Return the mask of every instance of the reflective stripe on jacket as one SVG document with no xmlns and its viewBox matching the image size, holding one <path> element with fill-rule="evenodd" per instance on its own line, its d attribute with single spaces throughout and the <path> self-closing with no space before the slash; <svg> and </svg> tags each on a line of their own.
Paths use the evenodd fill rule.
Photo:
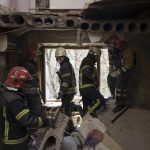
<svg viewBox="0 0 150 150">
<path fill-rule="evenodd" d="M 90 87 L 97 87 L 99 86 L 99 82 L 97 72 L 97 70 L 94 64 L 95 64 L 94 60 L 92 60 L 92 58 L 88 56 L 84 58 L 81 64 L 79 72 L 79 87 L 80 89 Z"/>
<path fill-rule="evenodd" d="M 6 144 L 19 144 L 24 142 L 28 139 L 27 128 L 27 127 L 31 127 L 33 128 L 37 127 L 41 127 L 43 123 L 41 117 L 36 117 L 29 112 L 31 111 L 27 108 L 26 103 L 24 97 L 19 94 L 18 93 L 18 92 L 6 90 L 2 92 L 0 92 L 0 101 L 5 101 L 5 105 L 3 102 L 2 106 L 0 102 L 0 104 L 3 111 L 2 112 L 0 115 L 2 127 L 2 132 L 3 130 L 2 136 L 3 140 L 2 141 Z"/>
<path fill-rule="evenodd" d="M 60 64 L 60 77 L 61 75 L 60 90 L 65 94 L 75 94 L 76 92 L 76 80 L 74 70 L 70 62 L 69 63 L 69 58 L 66 57 L 64 61 Z"/>
<path fill-rule="evenodd" d="M 133 69 L 135 65 L 135 50 L 132 48 L 125 46 L 127 47 L 123 47 L 122 49 L 116 49 L 114 48 L 113 50 L 109 50 L 109 60 L 110 68 L 110 72 L 113 72 L 118 70 L 120 73 L 120 74 L 124 73 Z"/>
</svg>

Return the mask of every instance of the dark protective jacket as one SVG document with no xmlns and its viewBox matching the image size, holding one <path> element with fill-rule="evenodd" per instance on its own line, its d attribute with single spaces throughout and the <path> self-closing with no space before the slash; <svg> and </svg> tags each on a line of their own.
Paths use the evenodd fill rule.
<svg viewBox="0 0 150 150">
<path fill-rule="evenodd" d="M 76 80 L 74 70 L 70 62 L 68 57 L 65 57 L 65 59 L 60 65 L 60 69 L 59 71 L 60 75 L 59 79 L 60 77 L 60 91 L 62 91 L 64 95 L 65 94 L 75 94 L 76 92 Z"/>
<path fill-rule="evenodd" d="M 112 48 L 114 49 L 110 49 L 108 50 L 109 60 L 110 71 L 113 70 L 114 70 L 120 67 L 121 65 L 121 61 L 123 54 L 120 49 Z"/>
<path fill-rule="evenodd" d="M 0 91 L 0 119 L 2 131 L 2 139 L 4 144 L 19 144 L 25 142 L 28 138 L 27 129 L 28 127 L 33 128 L 41 127 L 43 124 L 42 118 L 34 116 L 30 111 L 27 106 L 26 101 L 23 95 L 17 91 L 5 89 L 2 91 Z"/>
<path fill-rule="evenodd" d="M 38 70 L 38 68 L 37 63 L 33 60 L 28 59 L 24 59 L 22 63 L 19 65 L 25 68 L 29 71 L 31 75 L 33 75 L 37 74 Z"/>
<path fill-rule="evenodd" d="M 116 49 L 116 48 L 109 50 L 109 60 L 110 68 L 110 72 L 113 72 L 118 70 L 120 73 L 121 74 L 125 73 L 133 69 L 135 65 L 135 50 L 125 43 L 123 47 L 120 49 Z"/>
<path fill-rule="evenodd" d="M 27 101 L 28 107 L 33 114 L 38 117 L 39 116 L 42 114 L 43 110 L 43 108 L 41 100 L 42 99 L 41 96 L 40 92 L 38 87 L 31 87 L 27 88 L 24 92 L 25 96 Z"/>
<path fill-rule="evenodd" d="M 41 93 L 40 95 L 39 85 L 37 80 L 36 78 L 31 80 L 30 80 L 27 82 L 26 80 L 27 85 L 25 89 L 24 90 L 24 94 L 25 96 L 27 101 L 28 107 L 33 114 L 38 117 L 39 116 L 42 114 L 43 109 L 41 99 L 42 101 Z"/>
<path fill-rule="evenodd" d="M 99 78 L 98 80 L 97 70 L 95 66 L 95 61 L 96 63 L 94 55 L 88 54 L 87 57 L 84 58 L 80 66 L 79 75 L 79 89 L 81 89 L 89 87 L 94 87 L 98 88 L 99 84 Z"/>
</svg>

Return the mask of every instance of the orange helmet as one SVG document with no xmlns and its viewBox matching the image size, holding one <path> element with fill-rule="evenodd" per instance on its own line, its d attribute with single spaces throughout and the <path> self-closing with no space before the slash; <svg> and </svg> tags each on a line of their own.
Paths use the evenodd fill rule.
<svg viewBox="0 0 150 150">
<path fill-rule="evenodd" d="M 123 42 L 117 35 L 112 35 L 108 37 L 104 42 L 110 46 L 116 48 L 120 48 L 122 46 Z"/>
<path fill-rule="evenodd" d="M 5 82 L 5 84 L 6 84 L 11 87 L 19 89 L 20 87 L 21 89 L 26 85 L 25 81 L 27 81 L 31 79 L 31 75 L 25 68 L 18 66 L 17 67 L 13 67 L 8 74 L 7 78 Z"/>
</svg>

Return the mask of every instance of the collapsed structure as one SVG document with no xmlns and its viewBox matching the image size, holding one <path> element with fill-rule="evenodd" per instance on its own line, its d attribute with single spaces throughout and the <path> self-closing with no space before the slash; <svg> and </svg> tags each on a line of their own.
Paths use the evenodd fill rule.
<svg viewBox="0 0 150 150">
<path fill-rule="evenodd" d="M 45 48 L 56 47 L 62 45 L 67 48 L 87 47 L 87 49 L 89 45 L 95 45 L 99 47 L 105 47 L 103 41 L 108 35 L 113 34 L 117 34 L 124 37 L 131 45 L 137 49 L 136 56 L 137 54 L 137 62 L 134 75 L 132 79 L 128 88 L 130 98 L 135 106 L 146 109 L 150 109 L 150 103 L 149 99 L 150 95 L 149 90 L 150 74 L 149 67 L 150 51 L 149 53 L 150 46 L 149 42 L 150 32 L 150 2 L 147 0 L 138 0 L 121 2 L 117 0 L 116 1 L 112 0 L 107 1 L 103 0 L 89 3 L 88 2 L 86 6 L 81 12 L 77 11 L 49 11 L 41 10 L 36 13 L 24 12 L 19 12 L 7 10 L 0 12 L 0 77 L 0 81 L 4 81 L 7 73 L 9 69 L 18 64 L 25 58 L 27 57 L 27 49 L 32 48 L 36 48 L 38 55 L 38 63 L 40 82 L 40 86 L 42 93 L 43 100 L 45 97 L 45 77 L 44 58 L 44 54 Z"/>
</svg>

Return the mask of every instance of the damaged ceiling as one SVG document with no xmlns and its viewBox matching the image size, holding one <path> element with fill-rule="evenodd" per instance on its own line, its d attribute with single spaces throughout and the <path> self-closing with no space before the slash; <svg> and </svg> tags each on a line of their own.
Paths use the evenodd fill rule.
<svg viewBox="0 0 150 150">
<path fill-rule="evenodd" d="M 96 2 L 95 2 L 88 5 L 88 8 L 83 10 L 82 14 L 83 16 L 83 18 L 90 19 L 126 19 L 135 19 L 143 17 L 147 17 L 150 18 L 150 0 L 101 0 Z"/>
<path fill-rule="evenodd" d="M 0 33 L 3 34 L 10 33 L 19 37 L 23 35 L 32 30 L 39 30 L 46 31 L 55 29 L 62 30 L 60 29 L 67 30 L 75 30 L 91 32 L 104 34 L 115 33 L 127 33 L 132 34 L 130 33 L 137 34 L 148 34 L 150 31 L 150 0 L 131 0 L 133 1 L 125 0 L 103 0 L 90 3 L 80 14 L 80 11 L 74 13 L 74 15 L 70 14 L 68 16 L 68 12 L 60 13 L 54 12 L 34 14 L 29 13 L 11 12 L 0 13 Z"/>
</svg>

